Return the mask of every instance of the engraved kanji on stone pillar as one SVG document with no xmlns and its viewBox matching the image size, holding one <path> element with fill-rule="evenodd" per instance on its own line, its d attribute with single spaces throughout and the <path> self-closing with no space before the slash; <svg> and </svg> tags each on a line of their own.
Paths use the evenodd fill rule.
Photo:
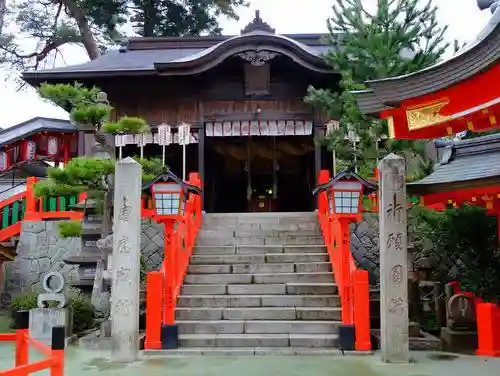
<svg viewBox="0 0 500 376">
<path fill-rule="evenodd" d="M 408 280 L 407 251 L 407 209 L 405 175 L 405 163 L 404 159 L 391 153 L 379 163 L 380 199 L 380 253 L 381 307 L 381 354 L 383 362 L 409 362 Z"/>
<path fill-rule="evenodd" d="M 142 173 L 140 164 L 129 157 L 117 162 L 115 174 L 114 217 L 112 268 L 111 322 L 112 326 L 112 360 L 120 362 L 132 362 L 136 360 L 139 348 L 139 299 L 140 265 L 141 217 L 141 199 Z"/>
</svg>

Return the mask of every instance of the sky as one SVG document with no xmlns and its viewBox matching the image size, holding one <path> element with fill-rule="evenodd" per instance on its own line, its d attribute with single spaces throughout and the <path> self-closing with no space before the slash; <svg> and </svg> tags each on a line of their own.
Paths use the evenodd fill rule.
<svg viewBox="0 0 500 376">
<path fill-rule="evenodd" d="M 235 35 L 254 18 L 255 10 L 260 10 L 261 18 L 282 34 L 297 33 L 327 33 L 326 20 L 332 13 L 331 6 L 335 0 L 250 0 L 250 7 L 240 9 L 238 13 L 240 17 L 239 21 L 223 19 L 220 22 L 225 34 Z M 8 71 L 0 69 L 0 128 L 6 128 L 37 116 L 41 116 L 67 119 L 68 115 L 62 110 L 40 99 L 34 90 L 28 86 L 19 92 L 15 83 L 6 79 Z M 439 14 L 441 23 L 449 25 L 447 38 L 451 41 L 457 39 L 462 42 L 470 41 L 479 33 L 486 24 L 490 15 L 489 11 L 480 11 L 477 7 L 476 0 L 434 0 L 440 9 Z M 88 59 L 84 51 L 79 47 L 74 46 L 64 49 L 64 60 L 59 64 L 75 64 L 84 62 Z M 377 0 L 363 0 L 371 5 L 375 4 Z"/>
</svg>

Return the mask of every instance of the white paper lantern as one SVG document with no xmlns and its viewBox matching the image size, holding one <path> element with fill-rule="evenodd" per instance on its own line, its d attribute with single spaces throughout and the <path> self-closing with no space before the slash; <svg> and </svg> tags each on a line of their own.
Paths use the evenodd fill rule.
<svg viewBox="0 0 500 376">
<path fill-rule="evenodd" d="M 49 156 L 53 156 L 57 155 L 58 151 L 58 138 L 53 136 L 49 136 L 47 142 L 47 153 Z"/>
<path fill-rule="evenodd" d="M 188 145 L 190 142 L 190 138 L 191 134 L 190 129 L 190 125 L 186 123 L 182 123 L 178 128 L 178 132 L 179 144 L 182 145 Z"/>
<path fill-rule="evenodd" d="M 1 153 L 0 151 L 0 171 L 3 172 L 7 170 L 9 166 L 8 163 L 8 157 L 6 152 L 2 151 Z"/>
<path fill-rule="evenodd" d="M 28 140 L 25 145 L 26 149 L 25 153 L 26 159 L 30 161 L 35 159 L 36 153 L 36 144 L 34 141 L 30 140 Z"/>
<path fill-rule="evenodd" d="M 163 146 L 167 146 L 171 144 L 172 142 L 172 137 L 171 126 L 167 124 L 162 124 L 158 126 L 158 144 Z"/>
</svg>

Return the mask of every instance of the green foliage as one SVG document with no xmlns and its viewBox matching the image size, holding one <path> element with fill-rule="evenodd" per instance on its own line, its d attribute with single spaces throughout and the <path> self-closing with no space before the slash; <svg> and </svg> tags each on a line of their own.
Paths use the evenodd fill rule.
<svg viewBox="0 0 500 376">
<path fill-rule="evenodd" d="M 71 112 L 73 108 L 84 103 L 89 104 L 94 103 L 99 91 L 100 90 L 94 87 L 90 89 L 84 87 L 81 83 L 76 82 L 73 84 L 49 84 L 45 83 L 41 84 L 37 91 L 40 96 L 52 102 L 56 105 L 62 108 L 68 112 Z"/>
<path fill-rule="evenodd" d="M 146 133 L 150 130 L 149 126 L 145 120 L 141 118 L 135 117 L 123 117 L 117 122 L 109 122 L 103 124 L 102 129 L 105 133 L 117 134 L 121 133 L 126 134 L 141 134 Z"/>
<path fill-rule="evenodd" d="M 78 291 L 71 291 L 66 305 L 73 311 L 73 331 L 77 333 L 93 327 L 96 314 L 94 307 L 92 306 L 89 297 Z M 9 307 L 9 312 L 12 318 L 14 318 L 15 313 L 20 310 L 28 310 L 37 308 L 37 301 L 38 293 L 34 291 L 19 295 L 13 298 Z"/>
<path fill-rule="evenodd" d="M 437 9 L 433 4 L 432 0 L 424 3 L 418 0 L 379 0 L 375 11 L 371 13 L 362 0 L 336 0 L 333 6 L 333 14 L 328 23 L 330 34 L 329 38 L 332 48 L 324 57 L 334 71 L 341 74 L 340 88 L 322 89 L 309 88 L 305 101 L 328 114 L 331 118 L 340 120 L 341 128 L 321 141 L 327 145 L 329 150 L 335 150 L 337 158 L 352 165 L 355 155 L 359 170 L 371 172 L 376 165 L 377 158 L 389 152 L 401 153 L 409 160 L 418 156 L 423 159 L 424 150 L 421 142 L 395 140 L 383 141 L 388 135 L 387 124 L 383 121 L 375 120 L 361 114 L 357 106 L 353 91 L 366 89 L 364 81 L 410 73 L 427 67 L 437 62 L 448 47 L 443 41 L 446 27 L 440 27 L 437 20 Z"/>
<path fill-rule="evenodd" d="M 426 245 L 423 256 L 432 258 L 436 266 L 434 273 L 438 281 L 445 282 L 458 280 L 464 288 L 488 300 L 500 298 L 500 247 L 498 242 L 497 225 L 497 216 L 488 216 L 485 210 L 479 207 L 465 205 L 459 208 L 451 208 L 441 212 L 421 208 L 419 215 L 422 225 L 420 233 L 424 238 Z"/>
<path fill-rule="evenodd" d="M 77 237 L 81 236 L 82 230 L 82 222 L 80 221 L 73 220 L 71 221 L 65 221 L 61 222 L 58 224 L 59 234 L 62 238 Z"/>
<path fill-rule="evenodd" d="M 9 307 L 9 311 L 12 319 L 17 311 L 33 309 L 37 307 L 37 300 L 38 294 L 33 292 L 24 294 L 13 297 Z"/>
<path fill-rule="evenodd" d="M 90 298 L 80 292 L 71 295 L 68 300 L 68 306 L 71 307 L 73 315 L 73 331 L 77 333 L 92 328 L 94 325 L 94 320 L 96 316 L 96 312 L 94 308 L 91 303 Z"/>
<path fill-rule="evenodd" d="M 71 116 L 72 120 L 78 124 L 88 124 L 99 125 L 103 121 L 109 118 L 110 113 L 112 109 L 109 105 L 97 103 L 97 104 L 80 105 L 75 108 L 71 111 Z"/>
<path fill-rule="evenodd" d="M 158 158 L 154 158 L 142 159 L 138 156 L 132 157 L 139 163 L 141 164 L 142 170 L 142 178 L 143 182 L 148 182 L 152 180 L 164 171 L 166 167 L 162 165 L 162 160 Z"/>
</svg>

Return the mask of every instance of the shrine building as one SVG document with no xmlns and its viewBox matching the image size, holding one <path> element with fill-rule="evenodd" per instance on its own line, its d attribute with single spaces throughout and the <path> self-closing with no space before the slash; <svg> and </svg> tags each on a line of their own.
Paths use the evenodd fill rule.
<svg viewBox="0 0 500 376">
<path fill-rule="evenodd" d="M 327 150 L 315 142 L 315 137 L 324 135 L 326 123 L 330 120 L 303 102 L 309 85 L 319 88 L 336 88 L 339 78 L 321 57 L 331 48 L 323 34 L 280 35 L 270 26 L 262 20 L 257 11 L 255 19 L 236 36 L 171 37 L 165 38 L 130 38 L 122 42 L 119 49 L 110 51 L 98 59 L 81 64 L 23 73 L 23 80 L 35 87 L 43 83 L 71 83 L 78 81 L 87 86 L 96 86 L 104 91 L 115 110 L 113 115 L 115 119 L 124 115 L 142 117 L 149 123 L 154 134 L 161 123 L 171 125 L 176 133 L 175 127 L 185 122 L 191 126 L 191 144 L 187 146 L 187 171 L 199 171 L 202 180 L 205 211 L 210 212 L 285 211 L 312 211 L 315 207 L 315 200 L 311 193 L 321 169 L 331 168 L 332 159 Z M 63 160 L 76 156 L 90 154 L 94 136 L 80 131 L 63 137 L 55 130 L 40 140 L 41 133 L 15 144 L 28 151 L 21 155 L 31 158 L 35 155 L 51 155 L 45 144 L 58 149 L 52 159 Z M 182 171 L 182 150 L 176 137 L 173 143 L 167 147 L 166 162 L 173 172 L 180 176 Z M 144 157 L 161 157 L 162 149 L 151 136 L 150 141 L 144 148 Z M 123 157 L 139 155 L 139 148 L 133 137 L 127 137 L 123 149 Z"/>
</svg>

